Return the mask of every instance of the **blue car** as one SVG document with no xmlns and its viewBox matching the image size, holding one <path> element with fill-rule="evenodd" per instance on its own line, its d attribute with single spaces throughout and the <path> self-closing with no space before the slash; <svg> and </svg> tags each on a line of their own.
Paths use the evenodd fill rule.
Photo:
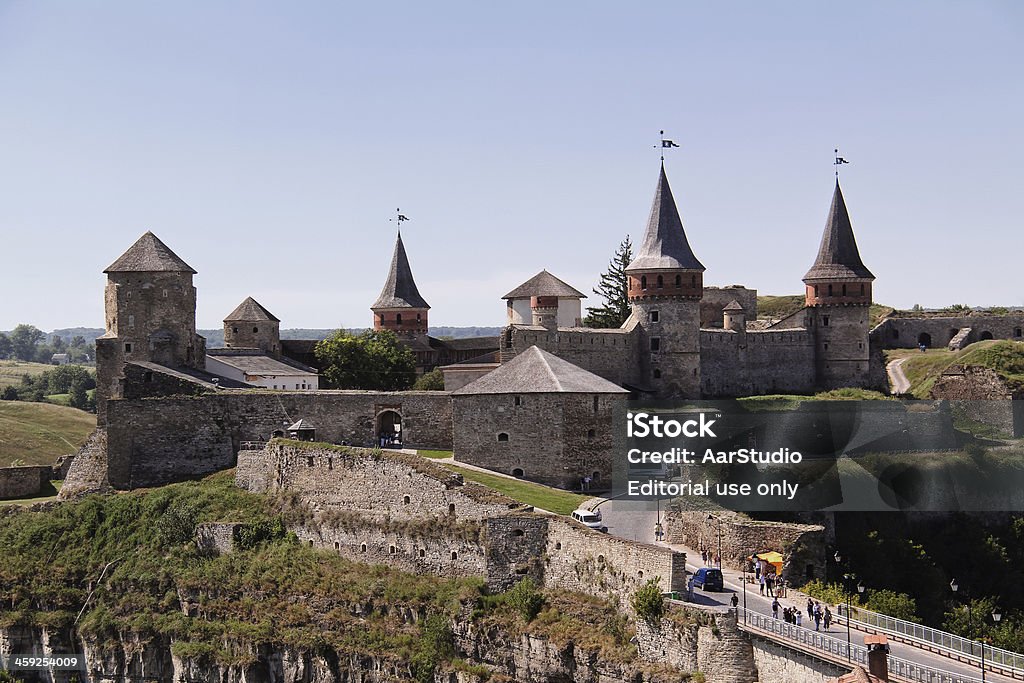
<svg viewBox="0 0 1024 683">
<path fill-rule="evenodd" d="M 706 568 L 699 568 L 694 575 L 693 580 L 693 588 L 700 588 L 705 591 L 724 591 L 724 579 L 721 570 L 716 568 Z"/>
</svg>

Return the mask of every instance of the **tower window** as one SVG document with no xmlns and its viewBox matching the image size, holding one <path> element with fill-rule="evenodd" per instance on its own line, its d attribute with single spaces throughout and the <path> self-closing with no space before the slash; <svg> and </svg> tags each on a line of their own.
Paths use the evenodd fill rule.
<svg viewBox="0 0 1024 683">
<path fill-rule="evenodd" d="M 508 433 L 501 432 L 503 433 L 497 433 L 497 441 L 500 442 L 507 442 L 509 441 L 509 437 Z"/>
<path fill-rule="evenodd" d="M 646 276 L 642 276 L 641 279 L 641 289 L 646 291 L 647 287 L 647 280 Z"/>
<path fill-rule="evenodd" d="M 660 351 L 660 337 L 652 337 L 650 340 L 650 351 L 655 352 Z"/>
<path fill-rule="evenodd" d="M 422 320 L 422 314 L 418 312 L 416 318 L 418 322 Z"/>
<path fill-rule="evenodd" d="M 167 298 L 168 294 L 168 290 L 167 289 L 163 289 L 162 292 L 162 296 L 163 298 Z"/>
<path fill-rule="evenodd" d="M 697 283 L 696 275 L 692 275 L 691 278 L 691 286 L 696 287 Z"/>
<path fill-rule="evenodd" d="M 595 438 L 597 432 L 593 429 L 589 429 L 587 433 L 587 439 L 591 441 Z"/>
<path fill-rule="evenodd" d="M 830 284 L 828 286 L 828 296 L 832 296 L 833 294 L 833 286 L 834 285 Z"/>
<path fill-rule="evenodd" d="M 233 327 L 233 333 L 237 334 L 239 331 L 238 327 Z"/>
<path fill-rule="evenodd" d="M 847 295 L 847 286 L 848 285 L 844 284 L 842 286 L 842 295 L 845 296 Z"/>
<path fill-rule="evenodd" d="M 659 275 L 658 277 L 657 275 L 657 288 L 663 288 L 663 277 Z"/>
<path fill-rule="evenodd" d="M 131 353 L 132 351 L 132 343 L 125 343 L 124 345 L 124 349 L 125 353 Z"/>
<path fill-rule="evenodd" d="M 521 406 L 522 404 L 522 397 L 518 395 L 514 397 L 514 405 L 517 406 Z"/>
<path fill-rule="evenodd" d="M 653 323 L 659 322 L 659 311 L 655 310 L 651 310 L 649 314 L 649 321 Z"/>
<path fill-rule="evenodd" d="M 677 274 L 675 277 L 675 287 L 680 289 L 681 285 L 681 275 Z"/>
<path fill-rule="evenodd" d="M 135 325 L 135 320 L 134 315 L 129 315 L 128 318 L 128 323 L 129 327 L 134 327 Z"/>
<path fill-rule="evenodd" d="M 820 296 L 819 287 L 818 285 L 814 285 L 814 296 L 816 297 Z"/>
<path fill-rule="evenodd" d="M 253 333 L 258 333 L 258 327 L 253 327 Z"/>
<path fill-rule="evenodd" d="M 661 377 L 661 371 L 660 369 L 656 369 L 653 371 L 653 375 L 654 379 L 660 379 Z"/>
<path fill-rule="evenodd" d="M 402 323 L 402 317 L 400 313 L 398 314 L 396 314 L 396 323 L 397 325 L 401 325 Z"/>
<path fill-rule="evenodd" d="M 822 326 L 826 327 L 829 326 L 830 317 L 826 315 L 822 317 Z"/>
<path fill-rule="evenodd" d="M 593 412 L 596 413 L 599 411 L 599 397 L 594 395 L 593 400 Z"/>
<path fill-rule="evenodd" d="M 1022 328 L 1019 327 L 1014 329 L 1014 337 L 1018 338 L 1022 337 Z"/>
<path fill-rule="evenodd" d="M 862 296 L 865 295 L 865 285 L 866 284 L 862 283 L 860 285 L 860 293 Z"/>
</svg>

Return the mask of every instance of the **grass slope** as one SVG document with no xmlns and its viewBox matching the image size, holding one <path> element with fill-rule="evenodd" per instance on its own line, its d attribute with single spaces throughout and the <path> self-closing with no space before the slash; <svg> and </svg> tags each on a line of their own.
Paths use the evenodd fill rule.
<svg viewBox="0 0 1024 683">
<path fill-rule="evenodd" d="M 24 465 L 49 465 L 60 455 L 74 453 L 85 441 L 96 425 L 95 415 L 72 408 L 44 403 L 0 401 L 0 467 L 7 466 L 14 460 L 22 460 Z"/>
<path fill-rule="evenodd" d="M 0 389 L 10 386 L 14 386 L 21 383 L 21 378 L 25 375 L 37 376 L 48 370 L 52 370 L 56 366 L 45 364 L 11 360 L 0 360 Z"/>
<path fill-rule="evenodd" d="M 445 463 L 445 466 L 462 474 L 465 480 L 477 482 L 524 503 L 557 514 L 568 515 L 592 496 L 577 494 L 531 482 L 489 474 Z"/>
<path fill-rule="evenodd" d="M 907 358 L 902 367 L 911 385 L 911 393 L 918 398 L 927 399 L 936 380 L 948 367 L 954 364 L 991 368 L 1008 380 L 1013 385 L 1024 386 L 1024 343 L 1008 341 L 985 341 L 972 344 L 960 351 L 952 351 L 937 349 L 929 349 L 925 354 L 915 350 L 900 349 L 888 353 L 888 360 Z"/>
<path fill-rule="evenodd" d="M 758 318 L 768 318 L 776 320 L 784 318 L 804 308 L 805 296 L 801 295 L 759 295 L 757 298 Z M 895 309 L 891 307 L 875 303 L 870 306 L 869 315 L 869 326 L 873 327 Z"/>
</svg>

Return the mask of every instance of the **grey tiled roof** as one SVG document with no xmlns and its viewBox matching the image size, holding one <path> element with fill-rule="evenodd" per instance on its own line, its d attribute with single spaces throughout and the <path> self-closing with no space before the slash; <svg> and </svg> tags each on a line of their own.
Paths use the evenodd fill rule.
<svg viewBox="0 0 1024 683">
<path fill-rule="evenodd" d="M 644 239 L 632 263 L 626 268 L 626 272 L 648 270 L 681 269 L 702 271 L 706 269 L 695 256 L 688 242 L 678 210 L 668 182 L 664 167 L 661 166 L 658 184 Z"/>
<path fill-rule="evenodd" d="M 249 322 L 266 321 L 279 322 L 281 321 L 267 310 L 267 309 L 257 302 L 252 297 L 248 297 L 223 320 L 227 322 L 242 321 Z"/>
<path fill-rule="evenodd" d="M 487 336 L 483 337 L 467 337 L 452 339 L 441 339 L 433 337 L 428 338 L 431 348 L 445 348 L 451 350 L 465 351 L 478 350 L 484 351 L 499 349 L 499 337 L 495 336 Z"/>
<path fill-rule="evenodd" d="M 414 308 L 429 309 L 429 305 L 419 293 L 414 280 L 401 236 L 399 231 L 387 280 L 380 295 L 370 309 L 407 308 Z"/>
<path fill-rule="evenodd" d="M 505 295 L 502 299 L 517 299 L 541 296 L 567 298 L 587 298 L 585 295 L 550 273 L 545 269 L 511 291 Z"/>
<path fill-rule="evenodd" d="M 113 263 L 104 270 L 105 273 L 124 272 L 182 272 L 196 274 L 195 270 L 188 265 L 151 232 L 147 231 L 125 252 Z"/>
<path fill-rule="evenodd" d="M 304 419 L 300 419 L 286 429 L 289 431 L 310 430 L 314 430 L 315 428 L 311 423 Z"/>
<path fill-rule="evenodd" d="M 299 374 L 316 374 L 315 370 L 300 368 L 296 364 L 286 363 L 266 355 L 256 355 L 249 353 L 233 355 L 219 353 L 210 355 L 210 357 L 251 375 L 270 375 L 277 376 L 286 375 L 293 376 Z"/>
<path fill-rule="evenodd" d="M 873 274 L 864 266 L 859 253 L 845 201 L 837 179 L 831 206 L 817 257 L 811 268 L 804 277 L 804 280 L 853 279 L 874 279 Z"/>
<path fill-rule="evenodd" d="M 734 310 L 743 311 L 745 310 L 742 306 L 737 300 L 733 300 L 722 309 L 725 311 L 732 311 Z"/>
<path fill-rule="evenodd" d="M 531 347 L 482 377 L 455 391 L 453 395 L 524 393 L 601 393 L 624 394 L 629 393 L 615 384 L 536 347 Z"/>
</svg>

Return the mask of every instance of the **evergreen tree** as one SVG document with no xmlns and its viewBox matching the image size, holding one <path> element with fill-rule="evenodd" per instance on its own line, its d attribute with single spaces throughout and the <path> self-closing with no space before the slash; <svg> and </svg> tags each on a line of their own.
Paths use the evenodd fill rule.
<svg viewBox="0 0 1024 683">
<path fill-rule="evenodd" d="M 619 328 L 631 314 L 628 298 L 628 279 L 625 270 L 633 259 L 632 243 L 628 234 L 620 244 L 609 264 L 608 270 L 601 274 L 598 286 L 592 291 L 604 299 L 604 304 L 587 308 L 587 315 L 582 322 L 585 326 L 595 328 Z"/>
</svg>

